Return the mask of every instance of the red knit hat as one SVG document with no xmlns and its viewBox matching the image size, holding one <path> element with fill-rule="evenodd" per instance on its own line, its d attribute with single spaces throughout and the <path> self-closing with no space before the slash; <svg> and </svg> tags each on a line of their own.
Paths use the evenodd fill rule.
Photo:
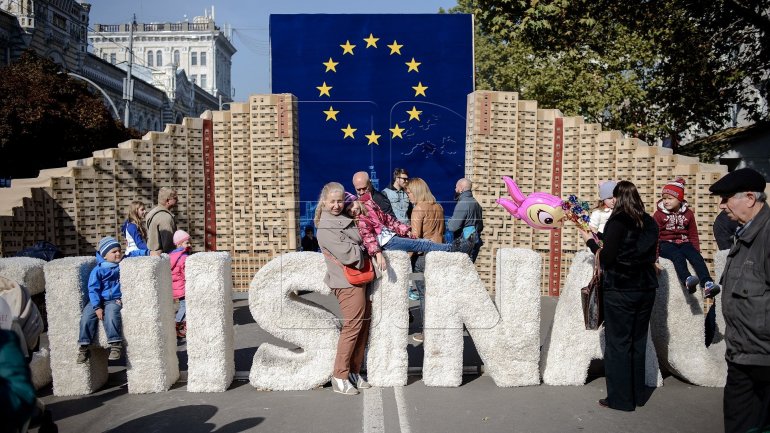
<svg viewBox="0 0 770 433">
<path fill-rule="evenodd" d="M 681 177 L 677 177 L 674 181 L 670 182 L 663 187 L 661 194 L 668 194 L 676 198 L 680 201 L 684 201 L 684 193 L 685 179 Z"/>
</svg>

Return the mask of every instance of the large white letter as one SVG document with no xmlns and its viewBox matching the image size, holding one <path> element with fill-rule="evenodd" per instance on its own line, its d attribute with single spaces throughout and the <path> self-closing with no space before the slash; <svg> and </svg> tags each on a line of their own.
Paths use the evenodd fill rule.
<svg viewBox="0 0 770 433">
<path fill-rule="evenodd" d="M 339 333 L 337 319 L 329 310 L 296 295 L 296 290 L 309 290 L 327 295 L 332 292 L 323 282 L 326 266 L 322 254 L 310 252 L 286 253 L 275 258 L 257 272 L 250 286 L 249 295 L 249 306 L 251 314 L 262 329 L 280 339 L 297 345 L 299 349 L 293 350 L 266 343 L 260 345 L 255 355 L 249 378 L 254 388 L 269 390 L 308 390 L 324 384 L 331 378 Z"/>
<path fill-rule="evenodd" d="M 594 255 L 584 250 L 576 254 L 571 265 L 565 286 L 560 295 L 556 309 L 549 341 L 546 344 L 542 358 L 544 363 L 543 382 L 549 385 L 581 385 L 585 384 L 591 359 L 603 359 L 604 343 L 604 326 L 599 330 L 585 330 L 580 291 L 591 280 L 594 264 Z M 662 386 L 662 379 L 654 347 L 649 332 L 646 354 L 645 376 L 646 384 L 651 387 Z"/>
<path fill-rule="evenodd" d="M 191 255 L 186 262 L 186 319 L 188 327 L 187 337 L 188 363 L 188 373 L 187 390 L 191 392 L 223 392 L 229 387 L 234 375 L 234 342 L 231 263 L 230 255 L 224 252 L 202 252 Z"/>
<path fill-rule="evenodd" d="M 432 252 L 427 255 L 425 272 L 426 290 L 425 349 L 423 380 L 427 386 L 459 386 L 462 379 L 463 324 L 465 324 L 484 363 L 486 370 L 498 386 L 539 385 L 539 354 L 540 286 L 541 259 L 535 251 L 523 249 L 499 249 L 497 257 L 497 309 L 490 297 L 467 254 Z"/>
<path fill-rule="evenodd" d="M 705 344 L 705 316 L 703 312 L 703 295 L 701 290 L 691 295 L 682 286 L 678 279 L 672 262 L 661 258 L 660 263 L 663 269 L 659 276 L 660 283 L 652 316 L 651 327 L 653 338 L 662 363 L 673 374 L 693 384 L 702 386 L 723 387 L 726 382 L 727 365 L 724 356 L 726 348 L 723 333 L 725 325 L 721 305 L 721 293 L 716 302 L 717 329 L 723 331 L 716 333 L 713 343 L 707 348 Z M 717 270 L 714 280 L 719 281 L 718 275 L 722 273 L 726 257 L 728 251 L 720 251 L 716 256 Z"/>
<path fill-rule="evenodd" d="M 123 305 L 122 312 L 124 341 L 126 346 L 128 388 L 129 393 L 153 393 L 167 391 L 177 380 L 179 376 L 170 267 L 169 258 L 149 257 L 125 258 L 120 264 L 120 277 Z"/>
</svg>

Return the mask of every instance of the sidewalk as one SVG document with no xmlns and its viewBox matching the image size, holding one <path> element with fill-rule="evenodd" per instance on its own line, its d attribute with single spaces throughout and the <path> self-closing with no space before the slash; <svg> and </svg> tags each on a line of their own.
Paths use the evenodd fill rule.
<svg viewBox="0 0 770 433">
<path fill-rule="evenodd" d="M 600 408 L 596 401 L 606 396 L 601 362 L 595 362 L 589 374 L 589 383 L 581 387 L 538 386 L 514 388 L 498 388 L 488 376 L 466 375 L 460 388 L 431 388 L 424 386 L 419 375 L 410 375 L 408 386 L 395 388 L 374 388 L 352 397 L 332 393 L 329 386 L 309 391 L 257 392 L 247 381 L 251 360 L 259 343 L 283 344 L 259 329 L 251 317 L 246 300 L 235 302 L 236 371 L 246 372 L 243 379 L 234 381 L 230 389 L 223 393 L 188 393 L 184 382 L 178 382 L 168 393 L 133 395 L 127 394 L 125 368 L 118 365 L 110 367 L 110 379 L 105 388 L 93 395 L 77 398 L 51 396 L 50 387 L 42 391 L 42 398 L 52 412 L 60 432 L 173 432 L 196 433 L 223 432 L 473 432 L 723 432 L 722 388 L 705 388 L 686 384 L 673 377 L 666 377 L 662 388 L 652 389 L 649 401 L 635 412 L 629 413 Z M 543 297 L 542 334 L 546 334 L 555 309 L 556 299 Z M 465 336 L 465 365 L 478 365 L 480 361 L 470 338 Z M 423 347 L 412 342 L 409 347 L 410 367 L 420 367 Z M 311 294 L 307 296 L 336 312 L 335 300 Z M 179 345 L 180 367 L 186 370 L 186 347 Z"/>
</svg>

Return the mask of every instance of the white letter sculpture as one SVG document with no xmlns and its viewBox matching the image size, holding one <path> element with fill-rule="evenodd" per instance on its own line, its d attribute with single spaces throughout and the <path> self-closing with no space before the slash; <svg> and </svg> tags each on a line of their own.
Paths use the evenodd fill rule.
<svg viewBox="0 0 770 433">
<path fill-rule="evenodd" d="M 583 318 L 580 290 L 589 283 L 593 273 L 594 255 L 584 249 L 576 254 L 570 267 L 565 286 L 559 297 L 549 339 L 543 351 L 542 360 L 544 364 L 543 373 L 543 383 L 550 385 L 584 385 L 586 380 L 591 359 L 603 359 L 604 345 L 604 326 L 599 330 L 586 330 Z M 648 331 L 645 371 L 645 383 L 651 387 L 662 386 L 662 379 L 654 346 Z"/>
<path fill-rule="evenodd" d="M 186 262 L 186 308 L 188 364 L 187 390 L 191 392 L 223 392 L 230 386 L 235 372 L 234 361 L 234 344 L 231 259 L 227 252 L 202 252 L 190 255 Z"/>
<path fill-rule="evenodd" d="M 725 326 L 721 305 L 721 293 L 716 301 L 716 310 L 717 330 L 713 343 L 707 348 L 705 344 L 705 315 L 703 311 L 703 294 L 700 290 L 693 294 L 689 294 L 679 281 L 672 262 L 665 259 L 660 259 L 660 264 L 663 269 L 659 276 L 660 285 L 657 292 L 656 300 L 652 315 L 651 328 L 654 341 L 662 363 L 673 374 L 689 382 L 700 386 L 723 387 L 726 382 L 727 365 L 724 357 L 726 348 L 723 333 Z M 718 251 L 715 261 L 716 266 L 715 281 L 719 281 L 728 251 Z"/>
<path fill-rule="evenodd" d="M 540 285 L 541 259 L 536 252 L 526 249 L 499 249 L 497 257 L 496 308 L 467 254 L 432 252 L 427 255 L 425 271 L 426 293 L 425 346 L 423 381 L 428 386 L 458 387 L 462 381 L 463 323 L 467 327 L 488 373 L 499 387 L 539 385 L 539 367 Z"/>
</svg>

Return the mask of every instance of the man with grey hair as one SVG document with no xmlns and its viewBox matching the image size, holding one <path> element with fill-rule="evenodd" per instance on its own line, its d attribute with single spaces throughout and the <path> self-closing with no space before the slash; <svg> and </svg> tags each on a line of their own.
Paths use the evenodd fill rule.
<svg viewBox="0 0 770 433">
<path fill-rule="evenodd" d="M 729 173 L 709 187 L 712 194 L 721 196 L 720 209 L 725 211 L 729 218 L 740 224 L 727 258 L 721 281 L 724 290 L 722 301 L 725 324 L 726 358 L 728 369 L 723 401 L 724 424 L 726 432 L 770 431 L 770 209 L 766 203 L 766 181 L 761 174 L 749 168 L 744 168 Z"/>
<path fill-rule="evenodd" d="M 354 174 L 352 181 L 357 196 L 365 201 L 369 198 L 385 213 L 390 215 L 395 218 L 396 216 L 388 199 L 384 194 L 374 189 L 367 172 L 363 171 L 359 171 Z M 363 197 L 367 194 L 368 192 L 368 197 Z"/>
<path fill-rule="evenodd" d="M 455 199 L 457 202 L 452 216 L 447 223 L 447 230 L 453 233 L 455 239 L 465 238 L 475 243 L 475 246 L 469 256 L 474 263 L 483 244 L 481 237 L 483 226 L 482 208 L 476 199 L 472 196 L 472 182 L 466 178 L 462 178 L 457 181 L 455 191 Z"/>
<path fill-rule="evenodd" d="M 175 218 L 171 211 L 177 204 L 178 200 L 178 196 L 176 190 L 168 187 L 163 187 L 159 189 L 158 198 L 158 204 L 145 216 L 148 233 L 147 246 L 152 256 L 158 256 L 162 253 L 168 253 L 175 249 L 173 239 L 173 235 L 177 228 L 175 222 Z"/>
</svg>

